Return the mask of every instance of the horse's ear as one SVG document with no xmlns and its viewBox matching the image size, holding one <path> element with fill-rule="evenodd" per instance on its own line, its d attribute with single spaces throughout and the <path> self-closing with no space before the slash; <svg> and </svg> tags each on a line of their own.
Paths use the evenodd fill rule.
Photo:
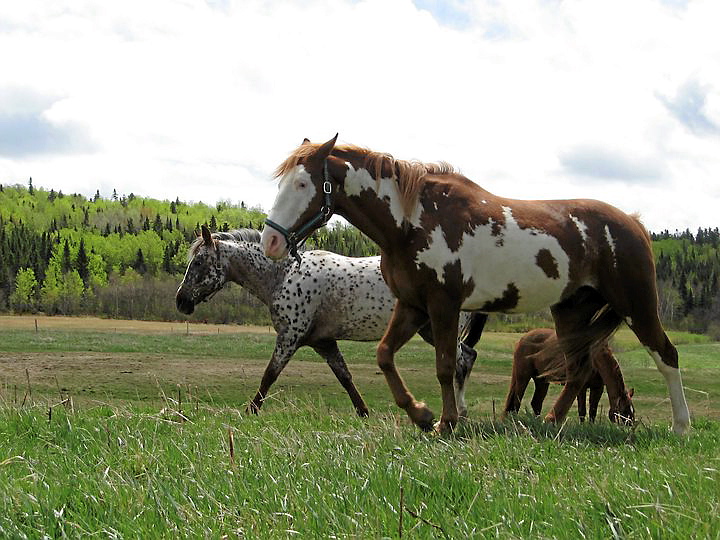
<svg viewBox="0 0 720 540">
<path fill-rule="evenodd" d="M 314 156 L 317 160 L 324 160 L 329 156 L 332 151 L 334 147 L 338 137 L 338 132 L 334 137 L 320 146 Z"/>
<path fill-rule="evenodd" d="M 311 143 L 311 142 L 308 138 L 304 138 L 303 142 L 302 142 L 301 146 L 304 145 L 312 144 Z"/>
<path fill-rule="evenodd" d="M 628 397 L 631 398 L 633 397 L 634 393 L 634 387 L 632 388 L 628 391 Z"/>
<path fill-rule="evenodd" d="M 204 241 L 205 246 L 213 246 L 213 242 L 212 237 L 210 231 L 207 226 L 203 224 L 201 227 L 202 236 Z"/>
</svg>

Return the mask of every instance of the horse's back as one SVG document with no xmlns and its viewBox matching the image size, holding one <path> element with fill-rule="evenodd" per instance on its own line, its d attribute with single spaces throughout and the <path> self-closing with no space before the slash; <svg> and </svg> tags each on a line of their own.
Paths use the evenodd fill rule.
<svg viewBox="0 0 720 540">
<path fill-rule="evenodd" d="M 448 177 L 445 186 L 438 178 L 425 196 L 437 199 L 423 202 L 424 208 L 437 208 L 435 213 L 424 212 L 422 221 L 427 246 L 418 250 L 415 257 L 416 263 L 433 269 L 440 283 L 445 282 L 447 269 L 459 261 L 460 284 L 473 284 L 462 300 L 462 309 L 492 312 L 530 312 L 558 303 L 581 286 L 611 288 L 621 273 L 639 273 L 638 281 L 643 281 L 652 268 L 653 262 L 648 235 L 638 219 L 604 202 L 588 199 L 546 200 L 523 200 L 498 197 L 464 179 L 458 180 L 454 174 Z"/>
<path fill-rule="evenodd" d="M 543 355 L 539 354 L 548 348 L 556 338 L 555 330 L 548 328 L 536 328 L 524 334 L 516 344 L 513 359 L 515 364 L 531 370 L 537 374 L 541 373 L 545 370 L 548 359 Z"/>
</svg>

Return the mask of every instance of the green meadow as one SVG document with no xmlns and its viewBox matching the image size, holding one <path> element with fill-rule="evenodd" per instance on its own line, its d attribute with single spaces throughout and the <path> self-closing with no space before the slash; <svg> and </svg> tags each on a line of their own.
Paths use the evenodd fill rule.
<svg viewBox="0 0 720 540">
<path fill-rule="evenodd" d="M 579 424 L 574 408 L 564 426 L 547 426 L 526 412 L 505 421 L 500 415 L 509 379 L 512 349 L 519 333 L 486 333 L 478 346 L 479 357 L 467 388 L 471 419 L 447 438 L 419 432 L 393 404 L 383 377 L 374 363 L 375 344 L 340 343 L 358 388 L 372 411 L 369 419 L 356 418 L 349 400 L 325 364 L 309 349 L 300 350 L 280 378 L 259 416 L 247 415 L 244 406 L 254 393 L 275 341 L 271 332 L 186 331 L 152 328 L 126 331 L 102 324 L 47 328 L 0 327 L 0 536 L 10 538 L 492 538 L 715 538 L 720 536 L 720 344 L 692 334 L 670 334 L 678 347 L 693 424 L 690 436 L 678 437 L 669 432 L 670 409 L 664 382 L 652 361 L 629 332 L 620 331 L 613 342 L 628 385 L 634 387 L 638 422 L 633 428 L 611 425 L 604 416 L 608 402 L 602 398 L 603 415 L 596 425 Z M 439 394 L 431 348 L 415 338 L 399 353 L 397 363 L 412 392 L 439 413 Z M 554 387 L 544 406 L 547 411 L 559 389 Z"/>
</svg>

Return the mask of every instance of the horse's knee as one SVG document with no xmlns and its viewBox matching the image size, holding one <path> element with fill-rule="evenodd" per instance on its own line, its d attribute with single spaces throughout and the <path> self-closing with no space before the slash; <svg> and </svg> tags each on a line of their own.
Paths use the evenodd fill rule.
<svg viewBox="0 0 720 540">
<path fill-rule="evenodd" d="M 390 371 L 394 371 L 394 361 L 393 354 L 389 346 L 385 345 L 387 344 L 380 343 L 376 350 L 376 359 L 378 367 L 384 372 Z"/>
</svg>

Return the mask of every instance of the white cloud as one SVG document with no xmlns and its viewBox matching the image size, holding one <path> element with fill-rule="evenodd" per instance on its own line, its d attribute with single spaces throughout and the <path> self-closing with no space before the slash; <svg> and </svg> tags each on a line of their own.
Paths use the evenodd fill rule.
<svg viewBox="0 0 720 540">
<path fill-rule="evenodd" d="M 720 8 L 715 2 L 619 1 L 454 1 L 366 0 L 289 2 L 269 0 L 84 2 L 27 0 L 0 6 L 1 97 L 13 94 L 13 100 L 0 99 L 0 115 L 30 113 L 55 129 L 69 126 L 84 137 L 84 143 L 62 153 L 0 154 L 0 183 L 24 182 L 31 175 L 35 183 L 67 192 L 135 193 L 153 197 L 208 201 L 227 199 L 270 208 L 275 191 L 270 172 L 303 137 L 322 141 L 340 131 L 340 139 L 406 158 L 449 161 L 486 188 L 502 195 L 521 198 L 596 197 L 630 211 L 640 211 L 651 229 L 717 226 L 720 167 L 717 137 L 688 129 L 667 104 L 679 104 L 689 81 L 701 88 L 703 118 L 715 126 L 720 118 L 720 43 L 715 37 Z M 590 182 L 578 167 L 592 156 L 603 160 Z M 642 186 L 629 173 L 641 170 Z M 696 203 L 697 193 L 705 193 L 702 207 Z"/>
</svg>

